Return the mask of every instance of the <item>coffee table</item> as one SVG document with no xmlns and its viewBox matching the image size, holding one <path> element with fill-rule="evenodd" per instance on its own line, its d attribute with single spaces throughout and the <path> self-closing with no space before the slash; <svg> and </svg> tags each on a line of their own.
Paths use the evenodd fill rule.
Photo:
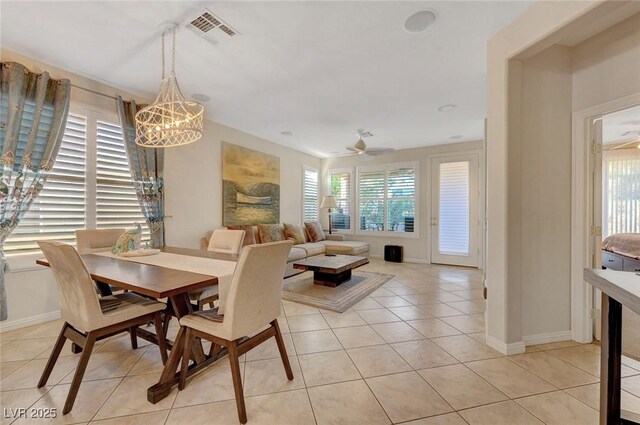
<svg viewBox="0 0 640 425">
<path fill-rule="evenodd" d="M 295 269 L 313 271 L 314 275 L 314 284 L 326 286 L 335 287 L 351 279 L 353 269 L 369 263 L 368 257 L 344 255 L 334 255 L 330 256 L 324 255 L 319 255 L 294 262 L 293 266 Z"/>
</svg>

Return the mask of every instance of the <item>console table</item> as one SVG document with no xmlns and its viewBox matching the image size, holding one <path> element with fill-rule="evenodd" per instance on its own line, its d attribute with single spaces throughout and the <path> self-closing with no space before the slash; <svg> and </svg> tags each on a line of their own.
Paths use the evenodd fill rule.
<svg viewBox="0 0 640 425">
<path fill-rule="evenodd" d="M 602 292 L 602 310 L 601 318 L 602 322 L 601 343 L 600 425 L 627 425 L 631 424 L 640 425 L 640 416 L 627 411 L 621 411 L 621 367 L 622 345 L 622 305 L 640 315 L 640 277 L 634 272 L 607 270 L 584 269 L 584 279 Z"/>
</svg>

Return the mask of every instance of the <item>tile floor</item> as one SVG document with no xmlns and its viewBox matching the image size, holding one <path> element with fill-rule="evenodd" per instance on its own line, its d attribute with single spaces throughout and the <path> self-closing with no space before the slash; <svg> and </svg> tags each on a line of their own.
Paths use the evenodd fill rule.
<svg viewBox="0 0 640 425">
<path fill-rule="evenodd" d="M 283 303 L 283 314 L 280 319 L 295 379 L 287 382 L 275 344 L 271 340 L 243 356 L 242 367 L 249 424 L 325 424 L 500 425 L 540 424 L 555 425 L 586 425 L 598 423 L 599 347 L 565 342 L 529 347 L 524 355 L 505 357 L 485 345 L 481 275 L 477 271 L 450 267 L 386 263 L 375 259 L 363 269 L 392 274 L 396 277 L 342 315 L 290 302 Z M 146 401 L 146 389 L 157 381 L 162 367 L 157 348 L 141 340 L 139 349 L 130 350 L 128 334 L 98 342 L 72 413 L 49 422 L 61 423 L 138 424 L 235 424 L 237 417 L 229 366 L 226 358 L 190 380 L 185 391 L 175 391 L 155 406 Z M 0 424 L 47 423 L 45 419 L 11 419 L 10 408 L 62 408 L 77 359 L 66 346 L 46 388 L 35 388 L 61 324 L 57 321 L 0 334 Z M 623 408 L 640 413 L 640 363 L 624 359 Z M 178 331 L 174 322 L 170 329 L 170 337 Z"/>
</svg>

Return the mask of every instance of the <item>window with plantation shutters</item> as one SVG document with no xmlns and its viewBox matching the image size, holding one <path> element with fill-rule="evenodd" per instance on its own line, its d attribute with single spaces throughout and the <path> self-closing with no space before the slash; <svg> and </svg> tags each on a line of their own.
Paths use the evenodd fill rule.
<svg viewBox="0 0 640 425">
<path fill-rule="evenodd" d="M 331 192 L 336 200 L 337 208 L 333 209 L 331 213 L 332 225 L 333 230 L 351 230 L 352 202 L 352 170 L 331 170 L 329 173 Z"/>
<path fill-rule="evenodd" d="M 32 253 L 39 252 L 37 240 L 52 240 L 75 244 L 75 230 L 85 228 L 86 169 L 87 121 L 85 116 L 70 113 L 68 119 L 60 149 L 54 165 L 48 178 L 39 195 L 33 202 L 29 210 L 4 244 L 4 251 L 7 255 Z"/>
<path fill-rule="evenodd" d="M 97 133 L 96 142 L 96 225 L 97 229 L 112 228 L 132 228 L 135 223 L 142 225 L 144 242 L 149 240 L 149 232 L 132 182 L 132 178 L 125 149 L 121 127 L 116 124 L 98 120 L 96 126 Z"/>
<path fill-rule="evenodd" d="M 316 170 L 305 168 L 303 174 L 304 174 L 303 189 L 303 196 L 304 200 L 303 205 L 303 222 L 318 221 L 318 173 Z"/>
<path fill-rule="evenodd" d="M 358 168 L 358 232 L 378 232 L 411 233 L 415 232 L 416 210 L 416 184 L 417 162 L 408 164 L 386 164 L 378 166 L 362 167 Z"/>
</svg>

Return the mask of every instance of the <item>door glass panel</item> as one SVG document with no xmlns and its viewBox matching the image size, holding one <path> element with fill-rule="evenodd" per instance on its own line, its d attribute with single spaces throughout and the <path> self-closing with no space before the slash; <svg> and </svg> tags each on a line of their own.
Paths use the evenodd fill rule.
<svg viewBox="0 0 640 425">
<path fill-rule="evenodd" d="M 468 161 L 441 163 L 439 171 L 440 188 L 439 219 L 439 252 L 443 254 L 458 255 L 469 255 L 469 218 L 470 214 L 469 175 L 470 165 Z"/>
</svg>

